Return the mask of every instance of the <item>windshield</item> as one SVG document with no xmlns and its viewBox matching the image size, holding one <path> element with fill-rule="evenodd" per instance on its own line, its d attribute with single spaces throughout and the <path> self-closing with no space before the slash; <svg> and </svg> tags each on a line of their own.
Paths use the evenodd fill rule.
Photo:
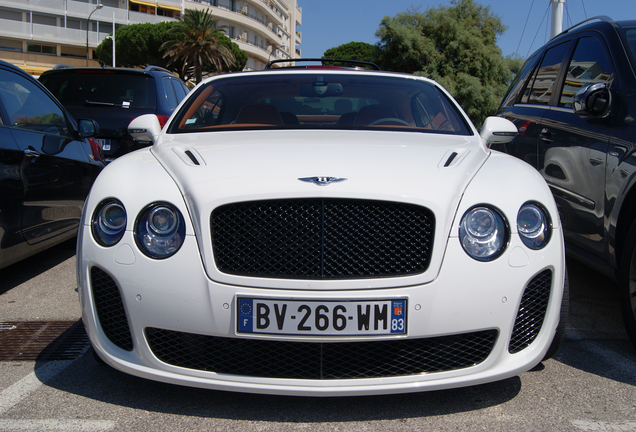
<svg viewBox="0 0 636 432">
<path fill-rule="evenodd" d="M 236 75 L 211 81 L 197 89 L 180 110 L 168 133 L 181 133 L 236 129 L 330 129 L 358 129 L 381 128 L 407 131 L 470 135 L 470 129 L 464 118 L 442 91 L 430 82 L 411 78 L 358 74 L 313 73 L 305 73 Z"/>
<path fill-rule="evenodd" d="M 67 107 L 110 107 L 156 109 L 156 98 L 154 88 L 154 79 L 149 75 L 118 73 L 107 70 L 90 70 L 70 71 L 62 73 L 44 74 L 39 79 L 63 105 Z"/>
</svg>

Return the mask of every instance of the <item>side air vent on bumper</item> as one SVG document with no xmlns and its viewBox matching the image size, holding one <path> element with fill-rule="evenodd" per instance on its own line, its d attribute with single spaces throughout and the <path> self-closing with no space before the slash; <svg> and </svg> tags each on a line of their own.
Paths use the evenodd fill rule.
<svg viewBox="0 0 636 432">
<path fill-rule="evenodd" d="M 509 352 L 512 354 L 519 352 L 527 347 L 535 340 L 541 329 L 546 313 L 552 285 L 552 270 L 545 270 L 533 278 L 529 282 L 524 291 L 513 329 L 509 346 Z"/>
<path fill-rule="evenodd" d="M 128 322 L 119 290 L 114 280 L 104 271 L 94 266 L 91 270 L 91 282 L 92 292 L 98 319 L 103 331 L 111 342 L 122 349 L 129 351 L 133 351 L 133 342 Z"/>
<path fill-rule="evenodd" d="M 407 276 L 422 273 L 428 268 L 432 251 L 435 223 L 433 212 L 421 206 L 394 202 L 346 199 L 287 199 L 233 203 L 216 208 L 211 215 L 212 242 L 216 267 L 223 273 L 243 276 L 300 279 L 348 279 Z"/>
</svg>

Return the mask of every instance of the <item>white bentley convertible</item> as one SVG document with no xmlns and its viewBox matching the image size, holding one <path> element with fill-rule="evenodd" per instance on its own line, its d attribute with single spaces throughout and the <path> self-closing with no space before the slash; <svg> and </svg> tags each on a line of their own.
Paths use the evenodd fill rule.
<svg viewBox="0 0 636 432">
<path fill-rule="evenodd" d="M 567 283 L 561 227 L 553 196 L 539 173 L 520 160 L 488 149 L 488 143 L 508 142 L 517 132 L 515 125 L 501 118 L 487 118 L 480 134 L 450 95 L 434 81 L 409 75 L 340 68 L 306 67 L 222 75 L 203 82 L 190 93 L 162 130 L 155 115 L 140 116 L 129 124 L 129 133 L 153 146 L 127 155 L 108 165 L 94 184 L 84 210 L 76 258 L 83 320 L 95 352 L 106 364 L 130 374 L 164 382 L 214 389 L 273 394 L 322 396 L 382 394 L 462 387 L 504 379 L 528 370 L 554 353 L 563 334 L 567 309 Z"/>
</svg>

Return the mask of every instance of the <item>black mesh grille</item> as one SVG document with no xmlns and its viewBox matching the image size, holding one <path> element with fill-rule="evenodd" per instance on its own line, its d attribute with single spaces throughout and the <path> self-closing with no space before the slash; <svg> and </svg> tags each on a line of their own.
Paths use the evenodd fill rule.
<svg viewBox="0 0 636 432">
<path fill-rule="evenodd" d="M 528 284 L 524 292 L 514 326 L 509 347 L 509 352 L 514 354 L 528 347 L 534 340 L 540 331 L 544 320 L 550 295 L 552 282 L 552 270 L 545 270 L 533 278 Z"/>
<path fill-rule="evenodd" d="M 158 359 L 168 364 L 185 368 L 235 375 L 270 378 L 321 379 L 344 379 L 405 376 L 429 372 L 449 371 L 469 367 L 483 362 L 491 351 L 497 337 L 497 331 L 493 330 L 425 339 L 406 339 L 386 341 L 321 343 L 295 342 L 225 338 L 186 333 L 147 327 L 146 335 L 150 348 Z"/>
<path fill-rule="evenodd" d="M 428 267 L 432 249 L 435 219 L 433 213 L 424 207 L 402 203 L 360 200 L 332 199 L 294 199 L 236 203 L 218 207 L 211 215 L 212 241 L 216 266 L 221 272 L 244 276 L 310 279 L 345 279 L 402 276 L 423 273 Z"/>
<path fill-rule="evenodd" d="M 105 334 L 112 343 L 121 348 L 128 351 L 132 351 L 133 347 L 132 339 L 124 308 L 119 290 L 114 280 L 105 272 L 94 266 L 91 270 L 91 282 L 94 301 L 98 319 Z"/>
</svg>

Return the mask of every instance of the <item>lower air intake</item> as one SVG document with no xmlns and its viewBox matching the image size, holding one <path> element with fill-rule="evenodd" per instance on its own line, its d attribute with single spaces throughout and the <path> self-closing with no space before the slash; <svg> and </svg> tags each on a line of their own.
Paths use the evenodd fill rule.
<svg viewBox="0 0 636 432">
<path fill-rule="evenodd" d="M 535 339 L 539 333 L 543 324 L 550 296 L 552 281 L 552 270 L 545 270 L 537 275 L 529 282 L 524 291 L 514 326 L 509 346 L 509 352 L 512 354 L 519 352 L 529 346 Z"/>
<path fill-rule="evenodd" d="M 124 350 L 133 351 L 133 342 L 122 300 L 119 290 L 114 280 L 104 271 L 94 266 L 91 270 L 91 284 L 97 317 L 104 333 L 112 343 Z"/>
<path fill-rule="evenodd" d="M 497 331 L 493 330 L 424 339 L 408 339 L 380 341 L 322 343 L 318 342 L 290 342 L 217 337 L 153 328 L 146 328 L 146 337 L 153 354 L 164 363 L 185 368 L 219 373 L 254 377 L 322 380 L 391 377 L 455 370 L 474 366 L 484 361 L 491 351 L 497 338 Z"/>
</svg>

